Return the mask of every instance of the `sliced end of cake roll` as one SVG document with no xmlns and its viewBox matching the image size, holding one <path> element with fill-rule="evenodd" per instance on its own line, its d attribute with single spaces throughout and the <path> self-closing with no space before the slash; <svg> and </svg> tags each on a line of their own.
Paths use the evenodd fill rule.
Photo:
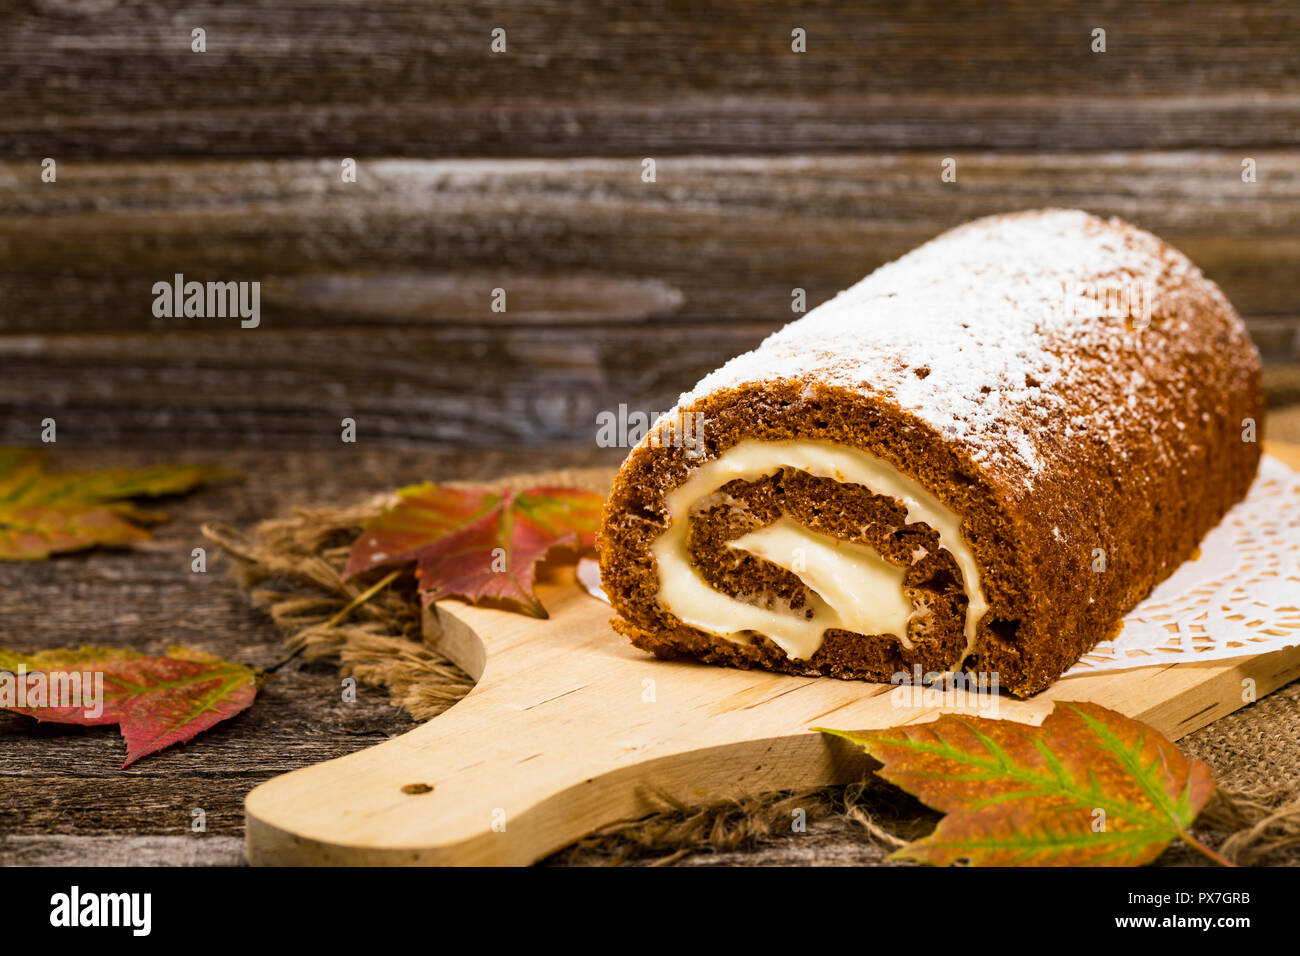
<svg viewBox="0 0 1300 956">
<path fill-rule="evenodd" d="M 891 264 L 709 376 L 662 418 L 630 455 L 615 481 L 598 541 L 603 585 L 617 612 L 615 627 L 653 654 L 801 674 L 886 681 L 965 670 L 996 676 L 1000 686 L 1023 696 L 1047 686 L 1098 641 L 1114 634 L 1126 612 L 1194 551 L 1203 534 L 1247 491 L 1258 463 L 1258 444 L 1243 440 L 1243 421 L 1263 415 L 1257 354 L 1226 298 L 1179 253 L 1133 226 L 1069 211 L 1044 211 L 981 220 L 947 234 Z M 1129 315 L 1110 315 L 1096 294 L 1109 283 L 1130 285 Z"/>
</svg>

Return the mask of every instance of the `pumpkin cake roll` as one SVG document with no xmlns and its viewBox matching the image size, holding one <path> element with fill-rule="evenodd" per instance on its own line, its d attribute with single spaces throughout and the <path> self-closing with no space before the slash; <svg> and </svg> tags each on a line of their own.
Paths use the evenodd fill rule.
<svg viewBox="0 0 1300 956">
<path fill-rule="evenodd" d="M 602 583 L 618 615 L 613 624 L 637 646 L 658 655 L 808 675 L 888 681 L 901 673 L 997 675 L 999 685 L 1022 697 L 1044 689 L 1100 640 L 1115 635 L 1124 615 L 1185 560 L 1252 483 L 1260 453 L 1253 433 L 1264 412 L 1258 355 L 1232 305 L 1185 256 L 1138 227 L 1076 211 L 1045 210 L 985 218 L 954 229 L 874 273 L 706 377 L 634 447 L 615 480 L 598 540 Z"/>
</svg>

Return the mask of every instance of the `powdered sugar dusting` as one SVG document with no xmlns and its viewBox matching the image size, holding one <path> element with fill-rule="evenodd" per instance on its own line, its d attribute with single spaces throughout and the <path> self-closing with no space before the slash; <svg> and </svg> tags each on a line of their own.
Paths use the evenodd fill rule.
<svg viewBox="0 0 1300 956">
<path fill-rule="evenodd" d="M 766 339 L 757 349 L 731 360 L 681 397 L 679 409 L 719 387 L 795 378 L 887 397 L 968 450 L 973 457 L 1021 473 L 1027 485 L 1041 468 L 1041 443 L 1086 430 L 1103 439 L 1118 433 L 1119 419 L 1136 403 L 1138 391 L 1153 386 L 1145 377 L 1106 360 L 1107 355 L 1140 348 L 1141 334 L 1124 334 L 1126 317 L 1109 315 L 1082 290 L 1145 282 L 1159 292 L 1200 273 L 1190 262 L 1149 234 L 1116 220 L 1104 221 L 1080 211 L 1048 210 L 982 219 L 959 227 L 887 265 Z M 1068 404 L 1074 417 L 1062 417 Z"/>
</svg>

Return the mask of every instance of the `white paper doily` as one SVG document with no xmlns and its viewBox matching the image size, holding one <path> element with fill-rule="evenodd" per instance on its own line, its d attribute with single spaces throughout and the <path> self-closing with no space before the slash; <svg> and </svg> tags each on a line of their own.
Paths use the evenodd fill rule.
<svg viewBox="0 0 1300 956">
<path fill-rule="evenodd" d="M 1219 660 L 1270 652 L 1300 643 L 1300 474 L 1266 454 L 1250 491 L 1201 542 L 1199 556 L 1183 565 L 1125 617 L 1123 629 L 1115 639 L 1101 642 L 1063 675 L 1062 679 L 1090 673 L 1172 663 Z M 580 561 L 577 577 L 587 591 L 608 604 L 608 599 L 600 585 L 598 566 L 590 559 Z"/>
<path fill-rule="evenodd" d="M 1266 454 L 1250 491 L 1201 542 L 1199 557 L 1185 563 L 1125 617 L 1122 631 L 1114 640 L 1103 641 L 1066 672 L 1064 677 L 1157 664 L 1217 660 L 1258 654 L 1300 644 L 1300 474 Z"/>
</svg>

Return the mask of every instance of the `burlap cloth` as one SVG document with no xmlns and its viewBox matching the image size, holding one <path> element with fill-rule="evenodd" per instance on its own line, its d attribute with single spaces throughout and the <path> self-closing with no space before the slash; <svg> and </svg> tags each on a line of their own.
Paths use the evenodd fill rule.
<svg viewBox="0 0 1300 956">
<path fill-rule="evenodd" d="M 409 574 L 358 604 L 373 579 L 344 583 L 339 576 L 362 521 L 376 514 L 389 499 L 380 496 L 346 509 L 300 510 L 290 517 L 263 522 L 249 536 L 227 527 L 208 526 L 204 532 L 234 558 L 241 583 L 281 629 L 293 651 L 310 659 L 338 658 L 345 674 L 389 690 L 392 702 L 418 720 L 433 718 L 467 693 L 472 679 L 422 640 L 418 603 Z M 546 862 L 564 864 L 892 864 L 884 859 L 891 850 L 930 831 L 939 816 L 864 770 L 864 780 L 860 784 L 791 793 L 757 794 L 743 800 L 693 807 L 675 806 L 665 798 L 663 811 L 642 819 L 615 824 L 565 850 Z M 1299 680 L 1179 741 L 1180 748 L 1211 766 L 1219 788 L 1194 828 L 1195 837 L 1242 865 L 1300 865 L 1300 684 Z M 1269 438 L 1300 443 L 1300 405 L 1271 413 L 1267 428 Z M 546 474 L 545 480 L 606 491 L 611 473 L 601 469 Z M 1207 860 L 1179 842 L 1158 861 L 1168 865 L 1206 865 Z M 807 832 L 791 832 L 792 810 L 805 810 Z M 535 475 L 506 480 L 520 487 L 539 481 Z"/>
</svg>

